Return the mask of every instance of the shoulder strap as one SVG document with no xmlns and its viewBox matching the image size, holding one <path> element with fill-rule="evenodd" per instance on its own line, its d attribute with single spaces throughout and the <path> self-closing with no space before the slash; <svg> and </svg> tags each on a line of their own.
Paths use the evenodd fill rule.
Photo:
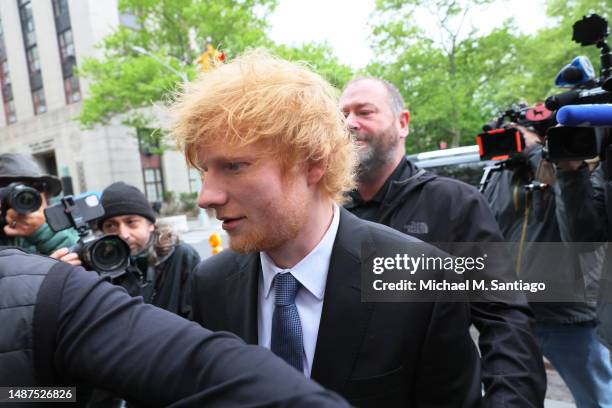
<svg viewBox="0 0 612 408">
<path fill-rule="evenodd" d="M 58 322 L 60 310 L 61 296 L 66 279 L 74 267 L 72 265 L 62 262 L 58 262 L 51 268 L 42 283 L 37 296 L 32 325 L 33 329 L 33 359 L 36 375 L 40 385 L 50 385 L 57 382 L 57 374 L 53 364 L 56 345 L 56 339 Z"/>
</svg>

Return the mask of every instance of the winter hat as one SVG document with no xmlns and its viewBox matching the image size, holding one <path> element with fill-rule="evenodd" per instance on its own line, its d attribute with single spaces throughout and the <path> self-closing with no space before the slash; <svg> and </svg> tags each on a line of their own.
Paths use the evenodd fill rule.
<svg viewBox="0 0 612 408">
<path fill-rule="evenodd" d="M 115 182 L 106 188 L 102 193 L 101 203 L 105 212 L 104 216 L 98 219 L 98 226 L 100 229 L 104 221 L 110 218 L 117 216 L 136 214 L 141 216 L 155 223 L 156 218 L 151 206 L 142 192 L 134 186 L 121 182 Z"/>
<path fill-rule="evenodd" d="M 59 194 L 62 190 L 62 186 L 61 182 L 57 177 L 49 175 L 44 175 L 35 161 L 30 157 L 22 154 L 12 153 L 0 154 L 0 187 L 8 185 L 14 182 L 22 182 L 30 185 L 36 183 L 42 183 L 44 190 L 48 195 L 53 196 Z"/>
</svg>

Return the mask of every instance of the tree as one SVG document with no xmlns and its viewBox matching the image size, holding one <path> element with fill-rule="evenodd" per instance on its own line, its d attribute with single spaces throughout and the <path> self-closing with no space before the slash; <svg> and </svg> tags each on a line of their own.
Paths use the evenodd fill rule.
<svg viewBox="0 0 612 408">
<path fill-rule="evenodd" d="M 485 35 L 479 35 L 476 29 L 467 23 L 471 10 L 491 1 L 460 1 L 449 0 L 423 1 L 378 0 L 374 29 L 374 47 L 377 60 L 366 68 L 368 73 L 388 79 L 400 89 L 411 112 L 411 134 L 407 140 L 407 151 L 412 152 L 437 148 L 439 141 L 450 141 L 451 146 L 474 143 L 474 138 L 484 123 L 496 113 L 500 106 L 515 102 L 517 98 L 510 88 L 512 75 L 516 69 L 515 60 L 523 37 L 519 35 L 512 21 L 506 21 L 500 27 Z M 435 19 L 438 32 L 431 34 L 418 25 L 426 12 Z"/>
<path fill-rule="evenodd" d="M 121 26 L 102 41 L 103 58 L 87 58 L 79 70 L 79 74 L 92 80 L 89 91 L 78 119 L 83 127 L 108 124 L 113 118 L 120 117 L 123 124 L 139 129 L 154 129 L 147 132 L 137 131 L 140 140 L 150 152 L 163 152 L 163 138 L 164 134 L 154 116 L 148 109 L 154 102 L 169 100 L 184 81 L 195 77 L 199 68 L 195 61 L 206 49 L 208 44 L 218 47 L 230 58 L 249 48 L 261 46 L 268 48 L 283 58 L 306 61 L 334 84 L 341 87 L 352 75 L 352 70 L 347 66 L 340 64 L 328 44 L 307 44 L 300 47 L 276 46 L 266 35 L 266 18 L 276 5 L 276 0 L 120 0 L 119 7 L 121 12 L 133 14 L 136 22 L 136 27 Z M 146 50 L 150 55 L 144 54 L 137 49 Z"/>
<path fill-rule="evenodd" d="M 122 13 L 129 13 L 135 17 L 136 27 L 119 26 L 115 32 L 104 39 L 101 45 L 104 54 L 101 59 L 87 58 L 79 70 L 79 74 L 92 80 L 89 91 L 89 97 L 85 99 L 79 120 L 83 127 L 91 127 L 97 124 L 107 124 L 113 117 L 122 116 L 122 123 L 137 127 L 148 127 L 154 119 L 143 112 L 142 108 L 150 107 L 154 102 L 164 100 L 179 88 L 184 79 L 176 73 L 181 73 L 187 78 L 194 78 L 198 69 L 194 62 L 210 43 L 221 47 L 228 55 L 234 55 L 249 47 L 270 44 L 265 32 L 267 26 L 266 17 L 275 7 L 277 0 L 120 0 L 119 8 Z M 154 56 L 145 55 L 137 51 L 135 47 L 146 50 Z"/>
<path fill-rule="evenodd" d="M 294 46 L 279 45 L 273 48 L 274 54 L 291 61 L 302 61 L 307 63 L 310 67 L 328 80 L 333 85 L 341 90 L 347 82 L 353 77 L 354 73 L 352 68 L 339 62 L 330 46 L 327 44 L 306 43 L 298 47 Z"/>
</svg>

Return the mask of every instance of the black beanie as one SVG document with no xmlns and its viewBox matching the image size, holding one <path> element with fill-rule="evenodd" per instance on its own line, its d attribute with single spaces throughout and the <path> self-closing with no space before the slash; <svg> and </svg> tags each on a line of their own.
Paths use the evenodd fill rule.
<svg viewBox="0 0 612 408">
<path fill-rule="evenodd" d="M 115 182 L 106 188 L 102 193 L 101 203 L 106 214 L 98 220 L 98 227 L 101 229 L 103 222 L 108 219 L 116 216 L 129 215 L 133 214 L 142 216 L 155 224 L 156 218 L 151 206 L 142 192 L 137 188 L 122 182 Z"/>
</svg>

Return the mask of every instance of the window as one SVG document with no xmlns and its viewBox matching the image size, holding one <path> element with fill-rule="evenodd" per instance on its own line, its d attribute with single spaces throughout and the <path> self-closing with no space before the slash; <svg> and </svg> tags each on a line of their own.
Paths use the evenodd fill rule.
<svg viewBox="0 0 612 408">
<path fill-rule="evenodd" d="M 158 168 L 148 168 L 144 170 L 145 187 L 145 191 L 148 201 L 160 201 L 162 198 L 162 189 L 161 170 Z"/>
<path fill-rule="evenodd" d="M 7 58 L 2 25 L 0 21 L 0 86 L 2 93 L 2 98 L 4 106 L 6 124 L 16 123 L 15 102 L 14 104 L 9 68 Z"/>
<path fill-rule="evenodd" d="M 32 75 L 40 72 L 40 61 L 37 46 L 33 46 L 27 50 L 26 55 L 30 74 Z"/>
<path fill-rule="evenodd" d="M 7 85 L 11 84 L 9 69 L 7 59 L 2 62 L 1 68 L 2 72 L 0 74 L 3 78 L 3 85 Z"/>
<path fill-rule="evenodd" d="M 58 17 L 62 15 L 67 15 L 69 12 L 68 7 L 67 0 L 54 0 L 52 1 L 53 5 L 53 8 L 55 17 Z"/>
<path fill-rule="evenodd" d="M 10 99 L 12 100 L 6 101 L 4 103 L 5 115 L 7 124 L 11 124 L 16 122 L 16 116 L 15 105 L 14 100 Z"/>
<path fill-rule="evenodd" d="M 68 4 L 67 0 L 52 0 L 55 19 L 57 37 L 64 82 L 65 100 L 68 105 L 81 100 L 79 81 L 73 73 L 73 69 L 76 64 L 76 55 L 73 35 L 70 24 Z"/>
<path fill-rule="evenodd" d="M 75 55 L 74 43 L 71 28 L 58 35 L 59 44 L 60 52 L 60 56 L 63 61 L 70 57 L 74 57 Z"/>
<path fill-rule="evenodd" d="M 66 103 L 68 104 L 80 101 L 81 97 L 78 79 L 72 75 L 71 77 L 64 79 L 64 84 Z"/>
<path fill-rule="evenodd" d="M 20 15 L 22 27 L 23 34 L 26 47 L 30 47 L 36 43 L 34 24 L 32 13 L 32 6 L 30 1 L 20 1 Z"/>
<path fill-rule="evenodd" d="M 40 114 L 46 112 L 46 103 L 44 94 L 44 90 L 41 88 L 32 92 L 32 96 L 33 100 L 35 114 Z"/>
<path fill-rule="evenodd" d="M 43 113 L 47 111 L 42 81 L 39 55 L 37 45 L 33 18 L 32 13 L 32 5 L 31 0 L 18 0 L 19 11 L 23 38 L 30 79 L 30 84 L 32 91 L 32 98 L 35 114 Z"/>
</svg>

